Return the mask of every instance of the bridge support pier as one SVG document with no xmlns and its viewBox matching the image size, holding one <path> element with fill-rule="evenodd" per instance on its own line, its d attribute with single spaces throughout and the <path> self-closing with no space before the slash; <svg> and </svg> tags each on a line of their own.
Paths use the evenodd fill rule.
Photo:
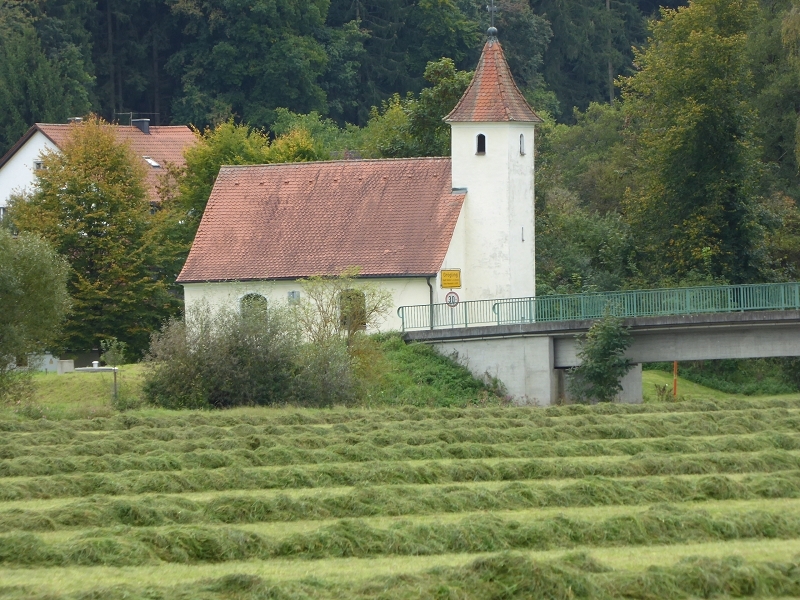
<svg viewBox="0 0 800 600">
<path fill-rule="evenodd" d="M 553 337 L 548 336 L 523 338 L 502 338 L 481 340 L 479 344 L 468 340 L 451 341 L 434 343 L 434 347 L 442 354 L 453 357 L 468 368 L 477 377 L 497 378 L 503 384 L 515 404 L 545 406 L 556 403 L 559 392 L 559 376 L 555 367 L 555 354 Z"/>
</svg>

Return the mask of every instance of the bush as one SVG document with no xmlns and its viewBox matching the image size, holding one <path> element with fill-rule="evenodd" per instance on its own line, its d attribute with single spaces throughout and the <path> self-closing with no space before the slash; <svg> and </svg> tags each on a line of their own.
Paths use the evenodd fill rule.
<svg viewBox="0 0 800 600">
<path fill-rule="evenodd" d="M 158 333 L 153 335 L 146 361 L 149 366 L 145 379 L 144 392 L 149 401 L 168 408 L 222 408 L 243 405 L 269 405 L 288 401 L 292 390 L 300 341 L 287 312 L 273 308 L 252 308 L 242 313 L 224 308 L 214 310 L 207 305 L 201 305 L 188 313 L 185 320 L 172 320 Z"/>
<path fill-rule="evenodd" d="M 345 343 L 339 339 L 326 345 L 307 344 L 302 347 L 297 357 L 298 371 L 294 386 L 294 398 L 300 405 L 327 406 L 352 403 L 356 398 L 357 385 L 353 371 L 352 358 Z"/>
<path fill-rule="evenodd" d="M 623 326 L 622 319 L 607 312 L 603 317 L 594 323 L 586 335 L 581 341 L 578 356 L 583 362 L 571 371 L 570 391 L 577 400 L 585 402 L 593 401 L 606 402 L 613 401 L 622 389 L 621 380 L 633 365 L 623 356 L 630 343 L 630 335 L 627 329 Z"/>
</svg>

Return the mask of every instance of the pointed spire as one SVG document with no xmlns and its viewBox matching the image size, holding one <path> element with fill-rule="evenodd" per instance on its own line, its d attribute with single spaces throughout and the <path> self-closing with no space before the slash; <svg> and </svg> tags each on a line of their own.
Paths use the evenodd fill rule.
<svg viewBox="0 0 800 600">
<path fill-rule="evenodd" d="M 501 46 L 496 36 L 498 31 L 492 26 L 488 31 L 488 37 L 471 83 L 456 106 L 444 120 L 449 123 L 456 122 L 506 122 L 510 121 L 529 122 L 543 122 L 531 108 L 514 82 Z"/>
</svg>

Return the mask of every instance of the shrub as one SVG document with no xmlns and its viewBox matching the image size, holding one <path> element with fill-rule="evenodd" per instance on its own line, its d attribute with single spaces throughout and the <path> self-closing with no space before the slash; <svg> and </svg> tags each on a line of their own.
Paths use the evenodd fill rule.
<svg viewBox="0 0 800 600">
<path fill-rule="evenodd" d="M 150 350 L 146 358 L 147 369 L 143 390 L 148 401 L 167 408 L 224 408 L 246 405 L 271 405 L 293 403 L 309 406 L 327 406 L 352 402 L 356 397 L 356 385 L 351 358 L 344 340 L 336 338 L 323 343 L 304 343 L 291 306 L 276 307 L 264 302 L 248 302 L 238 311 L 227 308 L 213 309 L 205 304 L 197 306 L 182 320 L 173 319 L 152 337 Z"/>
<path fill-rule="evenodd" d="M 603 317 L 594 323 L 586 335 L 581 341 L 578 356 L 583 362 L 571 371 L 570 391 L 577 400 L 585 402 L 593 401 L 612 402 L 622 389 L 621 380 L 633 365 L 623 356 L 630 343 L 630 334 L 623 324 L 622 319 L 607 312 Z"/>
<path fill-rule="evenodd" d="M 351 403 L 356 399 L 356 384 L 351 356 L 345 343 L 340 340 L 334 340 L 325 345 L 306 344 L 302 347 L 297 357 L 298 371 L 294 386 L 294 395 L 297 402 L 304 405 L 329 406 L 342 403 L 346 404 Z"/>
<path fill-rule="evenodd" d="M 269 405 L 289 401 L 292 392 L 300 343 L 299 336 L 286 310 L 272 307 L 252 307 L 242 313 L 228 308 L 213 309 L 204 303 L 190 311 L 184 320 L 171 319 L 158 333 L 153 335 L 146 361 L 149 366 L 145 379 L 144 392 L 149 401 L 170 408 L 222 408 L 240 405 Z"/>
</svg>

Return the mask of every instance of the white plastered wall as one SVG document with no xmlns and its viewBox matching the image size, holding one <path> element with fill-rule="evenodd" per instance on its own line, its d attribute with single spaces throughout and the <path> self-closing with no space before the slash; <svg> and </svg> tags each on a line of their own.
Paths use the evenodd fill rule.
<svg viewBox="0 0 800 600">
<path fill-rule="evenodd" d="M 302 287 L 296 280 L 276 281 L 221 282 L 184 284 L 184 301 L 187 312 L 195 303 L 205 300 L 210 306 L 227 306 L 238 309 L 241 298 L 250 293 L 261 294 L 273 302 L 287 303 L 289 291 L 299 291 L 302 297 Z M 401 322 L 396 311 L 399 306 L 429 304 L 430 290 L 424 277 L 411 278 L 372 278 L 365 280 L 367 284 L 379 286 L 391 293 L 393 300 L 393 308 L 378 329 L 383 332 L 401 330 Z M 435 280 L 431 277 L 431 284 L 435 286 Z"/>
<path fill-rule="evenodd" d="M 12 194 L 27 191 L 32 191 L 35 183 L 34 166 L 34 161 L 39 160 L 41 153 L 45 150 L 59 151 L 57 147 L 40 131 L 36 131 L 31 137 L 0 169 L 0 208 L 5 208 L 8 204 L 9 198 Z"/>
<path fill-rule="evenodd" d="M 451 123 L 452 187 L 468 189 L 462 213 L 464 224 L 464 264 L 462 268 L 462 290 L 459 295 L 465 300 L 535 296 L 534 224 L 534 123 L 503 122 L 499 123 Z M 486 136 L 486 154 L 477 155 L 477 137 L 480 133 Z M 520 134 L 525 138 L 525 154 L 520 153 Z"/>
<path fill-rule="evenodd" d="M 434 286 L 433 303 L 444 303 L 446 295 L 451 289 L 443 289 L 441 285 L 441 270 L 450 269 L 462 269 L 462 286 L 465 266 L 466 246 L 465 212 L 462 206 L 462 209 L 457 220 L 449 246 L 440 270 L 432 284 Z M 463 293 L 462 289 L 454 289 L 458 293 L 461 300 L 466 299 Z"/>
</svg>

